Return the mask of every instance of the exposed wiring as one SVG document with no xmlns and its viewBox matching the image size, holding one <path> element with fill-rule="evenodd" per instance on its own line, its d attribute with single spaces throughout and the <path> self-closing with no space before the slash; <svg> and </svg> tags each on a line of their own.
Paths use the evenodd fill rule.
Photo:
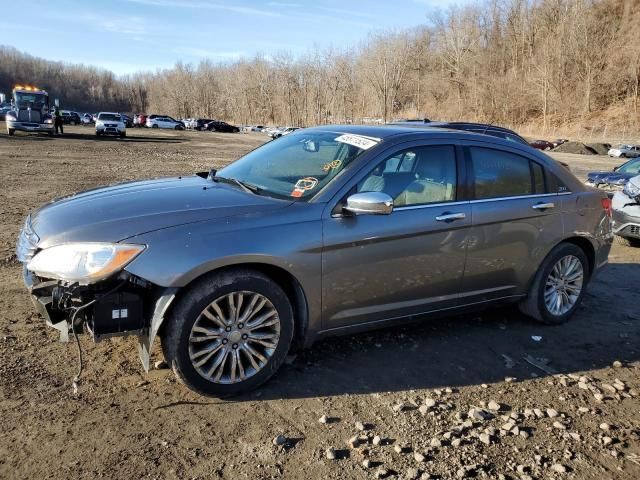
<svg viewBox="0 0 640 480">
<path fill-rule="evenodd" d="M 78 307 L 72 307 L 73 313 L 71 317 L 71 330 L 76 344 L 78 356 L 78 371 L 72 382 L 74 394 L 77 394 L 81 375 L 83 371 L 83 357 L 79 337 L 76 331 L 76 318 L 79 313 L 90 306 L 94 304 L 103 298 L 113 293 L 122 287 L 127 281 L 123 281 L 111 290 L 104 294 Z"/>
</svg>

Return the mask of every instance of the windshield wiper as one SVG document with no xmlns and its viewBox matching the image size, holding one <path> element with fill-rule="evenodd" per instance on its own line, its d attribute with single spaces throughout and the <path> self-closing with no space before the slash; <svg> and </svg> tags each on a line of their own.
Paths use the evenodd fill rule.
<svg viewBox="0 0 640 480">
<path fill-rule="evenodd" d="M 248 193 L 258 194 L 262 190 L 258 186 L 245 182 L 239 180 L 234 178 L 223 177 L 209 174 L 210 181 L 225 183 L 238 186 Z"/>
</svg>

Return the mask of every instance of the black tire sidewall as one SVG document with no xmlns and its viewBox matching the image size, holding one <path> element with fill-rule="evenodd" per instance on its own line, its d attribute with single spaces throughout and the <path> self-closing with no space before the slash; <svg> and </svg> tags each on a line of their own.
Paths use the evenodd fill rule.
<svg viewBox="0 0 640 480">
<path fill-rule="evenodd" d="M 222 276 L 212 278 L 210 282 L 204 281 L 195 286 L 181 298 L 169 316 L 162 339 L 163 348 L 166 360 L 172 367 L 177 376 L 191 389 L 203 395 L 222 397 L 236 395 L 250 391 L 267 381 L 279 368 L 287 355 L 293 336 L 294 321 L 292 307 L 286 295 L 280 287 L 264 276 L 257 274 L 226 274 Z M 268 298 L 277 310 L 280 320 L 280 339 L 275 351 L 263 369 L 243 382 L 229 385 L 213 383 L 202 377 L 194 368 L 189 357 L 188 348 L 188 341 L 192 326 L 203 309 L 214 300 L 231 292 L 244 290 L 261 294 Z"/>
<path fill-rule="evenodd" d="M 583 250 L 577 246 L 569 243 L 565 243 L 560 245 L 550 253 L 541 266 L 540 277 L 536 286 L 537 290 L 537 306 L 545 323 L 552 324 L 561 324 L 568 321 L 582 302 L 590 279 L 589 268 L 589 262 Z M 571 254 L 580 260 L 584 274 L 582 287 L 579 298 L 570 310 L 564 314 L 559 316 L 551 314 L 547 308 L 544 299 L 544 292 L 547 279 L 553 268 L 560 259 Z"/>
</svg>

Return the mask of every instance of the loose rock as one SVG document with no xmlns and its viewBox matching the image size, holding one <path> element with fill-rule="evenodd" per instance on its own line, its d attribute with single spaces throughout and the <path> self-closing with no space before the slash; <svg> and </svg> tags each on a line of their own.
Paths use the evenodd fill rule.
<svg viewBox="0 0 640 480">
<path fill-rule="evenodd" d="M 287 437 L 281 434 L 278 434 L 273 440 L 273 444 L 277 446 L 284 446 L 288 441 Z"/>
</svg>

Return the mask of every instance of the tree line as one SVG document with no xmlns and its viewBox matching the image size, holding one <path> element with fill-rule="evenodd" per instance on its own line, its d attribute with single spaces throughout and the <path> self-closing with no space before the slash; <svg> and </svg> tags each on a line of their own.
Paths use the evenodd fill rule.
<svg viewBox="0 0 640 480">
<path fill-rule="evenodd" d="M 173 68 L 121 77 L 92 67 L 60 64 L 30 57 L 6 47 L 0 49 L 0 92 L 20 74 L 50 87 L 65 103 L 87 108 L 170 114 L 179 117 L 217 118 L 244 124 L 282 124 L 306 126 L 324 123 L 382 121 L 403 117 L 474 120 L 516 126 L 535 122 L 545 127 L 595 118 L 603 112 L 610 112 L 622 126 L 637 129 L 640 94 L 640 0 L 481 0 L 474 4 L 453 6 L 429 15 L 424 24 L 409 30 L 374 33 L 360 44 L 346 49 L 315 49 L 296 57 L 286 53 L 243 59 L 222 64 L 205 60 L 198 64 L 177 63 Z"/>
</svg>

